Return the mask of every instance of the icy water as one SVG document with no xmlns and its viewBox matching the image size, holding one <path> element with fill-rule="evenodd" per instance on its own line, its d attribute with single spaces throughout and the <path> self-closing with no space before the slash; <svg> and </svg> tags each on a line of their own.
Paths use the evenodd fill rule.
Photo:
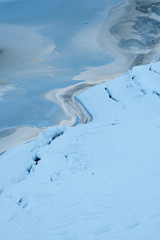
<svg viewBox="0 0 160 240">
<path fill-rule="evenodd" d="M 94 29 L 102 23 L 111 7 L 122 1 L 116 0 L 30 0 L 10 1 L 0 0 L 0 27 L 1 31 L 0 46 L 0 129 L 6 129 L 15 126 L 35 126 L 40 127 L 57 124 L 66 116 L 63 110 L 56 104 L 46 99 L 46 94 L 53 89 L 62 88 L 76 83 L 71 79 L 89 66 L 98 66 L 110 63 L 114 59 L 102 48 L 97 47 L 85 37 L 88 32 L 94 33 Z"/>
</svg>

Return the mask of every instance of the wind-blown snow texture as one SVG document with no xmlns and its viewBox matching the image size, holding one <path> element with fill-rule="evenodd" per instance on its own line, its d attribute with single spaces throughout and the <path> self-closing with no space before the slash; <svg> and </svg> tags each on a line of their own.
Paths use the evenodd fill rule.
<svg viewBox="0 0 160 240">
<path fill-rule="evenodd" d="M 160 63 L 134 68 L 123 76 L 112 81 L 91 88 L 77 96 L 93 116 L 93 122 L 86 125 L 80 125 L 68 128 L 49 128 L 44 135 L 40 135 L 37 140 L 15 148 L 1 155 L 0 160 L 0 239 L 11 240 L 102 240 L 111 240 L 115 239 L 122 240 L 159 240 L 160 232 L 160 151 L 159 143 L 160 127 Z"/>
</svg>

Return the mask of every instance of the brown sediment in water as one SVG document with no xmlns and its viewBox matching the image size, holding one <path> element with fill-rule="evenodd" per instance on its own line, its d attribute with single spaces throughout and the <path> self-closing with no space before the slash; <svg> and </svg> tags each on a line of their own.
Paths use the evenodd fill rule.
<svg viewBox="0 0 160 240">
<path fill-rule="evenodd" d="M 135 66 L 157 61 L 160 57 L 159 53 L 160 47 L 160 13 L 156 12 L 156 7 L 160 6 L 160 2 L 156 1 L 147 1 L 127 0 L 112 8 L 100 28 L 97 37 L 99 43 L 103 48 L 108 50 L 111 55 L 115 57 L 114 62 L 100 67 L 91 67 L 74 78 L 76 80 L 85 80 L 85 83 L 73 85 L 65 89 L 55 90 L 47 94 L 47 98 L 58 103 L 69 117 L 70 121 L 61 121 L 70 125 L 76 122 L 75 115 L 78 115 L 79 121 L 83 123 L 91 121 L 91 116 L 82 104 L 76 100 L 76 95 L 83 91 L 89 87 L 114 78 L 124 73 Z"/>
<path fill-rule="evenodd" d="M 48 99 L 51 101 L 53 101 L 60 105 L 63 109 L 67 117 L 66 119 L 60 122 L 60 125 L 72 126 L 73 125 L 80 122 L 83 123 L 87 123 L 91 121 L 92 120 L 92 116 L 91 115 L 88 111 L 76 98 L 77 95 L 88 88 L 89 88 L 95 85 L 95 83 L 78 83 L 78 84 L 70 86 L 64 89 L 57 89 L 50 92 L 46 95 L 47 99 Z"/>
</svg>

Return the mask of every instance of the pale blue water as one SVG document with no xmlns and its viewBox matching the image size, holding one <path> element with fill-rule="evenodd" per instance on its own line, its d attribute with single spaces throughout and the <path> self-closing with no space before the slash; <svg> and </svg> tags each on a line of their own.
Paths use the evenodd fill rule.
<svg viewBox="0 0 160 240">
<path fill-rule="evenodd" d="M 40 27 L 40 34 L 54 42 L 56 45 L 56 50 L 61 55 L 52 54 L 49 59 L 45 60 L 44 66 L 48 64 L 53 67 L 54 77 L 47 76 L 43 73 L 38 75 L 34 74 L 26 75 L 27 69 L 25 69 L 24 76 L 22 73 L 20 77 L 18 77 L 16 70 L 10 71 L 10 66 L 7 61 L 10 61 L 3 58 L 3 52 L 0 55 L 0 83 L 7 79 L 7 84 L 11 84 L 14 85 L 15 89 L 6 93 L 0 100 L 0 129 L 8 128 L 13 126 L 30 125 L 39 127 L 57 124 L 65 117 L 63 110 L 56 104 L 47 100 L 44 96 L 45 94 L 53 89 L 65 87 L 76 83 L 71 79 L 76 75 L 78 75 L 86 66 L 98 66 L 106 64 L 114 60 L 110 57 L 106 51 L 98 51 L 93 49 L 92 51 L 74 46 L 72 39 L 75 35 L 81 31 L 86 30 L 102 22 L 110 8 L 120 2 L 119 0 L 22 0 L 18 1 L 0 1 L 0 24 L 8 24 L 26 26 L 30 27 L 35 26 Z M 3 49 L 3 44 L 1 47 L 1 39 L 0 41 L 0 49 Z M 11 39 L 6 39 L 7 41 L 12 41 L 12 37 Z M 9 51 L 7 48 L 3 51 Z"/>
</svg>

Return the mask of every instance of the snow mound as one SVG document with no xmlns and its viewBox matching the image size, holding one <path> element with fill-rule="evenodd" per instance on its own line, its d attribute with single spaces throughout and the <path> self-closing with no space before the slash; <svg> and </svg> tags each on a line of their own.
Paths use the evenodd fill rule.
<svg viewBox="0 0 160 240">
<path fill-rule="evenodd" d="M 103 84 L 96 86 L 89 90 L 82 93 L 79 98 L 83 103 L 91 112 L 93 116 L 94 121 L 107 122 L 112 122 L 119 123 L 117 122 L 132 124 L 138 124 L 143 123 L 150 121 L 154 121 L 158 118 L 159 119 L 160 97 L 160 64 L 159 62 L 147 65 L 142 67 L 135 67 L 124 75 L 118 78 Z M 92 98 L 93 95 L 97 97 Z M 98 91 L 101 94 L 97 94 Z M 97 105 L 99 106 L 97 109 Z"/>
<path fill-rule="evenodd" d="M 42 131 L 39 135 L 37 139 L 37 145 L 38 147 L 42 147 L 49 144 L 55 139 L 64 133 L 65 129 L 65 127 L 61 127 L 55 126 L 57 127 L 51 127 L 47 128 L 44 135 L 43 136 Z"/>
</svg>

